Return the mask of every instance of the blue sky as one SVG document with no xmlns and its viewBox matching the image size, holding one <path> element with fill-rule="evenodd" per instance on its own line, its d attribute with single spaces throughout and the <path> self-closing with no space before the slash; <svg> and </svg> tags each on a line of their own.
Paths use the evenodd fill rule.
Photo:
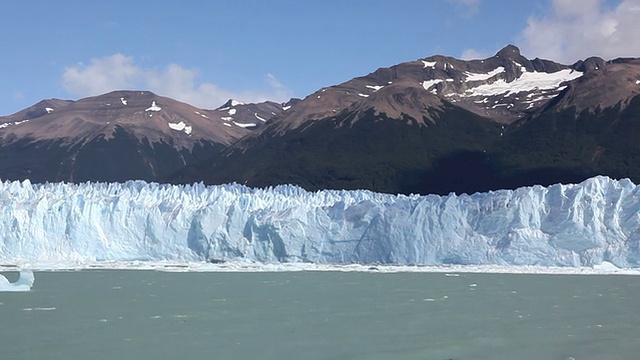
<svg viewBox="0 0 640 360">
<path fill-rule="evenodd" d="M 341 0 L 305 1 L 301 0 L 167 1 L 125 1 L 91 2 L 84 0 L 27 0 L 3 2 L 0 38 L 0 115 L 8 115 L 47 98 L 77 99 L 118 89 L 149 90 L 205 108 L 216 108 L 230 97 L 249 102 L 266 100 L 285 101 L 290 97 L 303 97 L 324 86 L 333 85 L 387 66 L 440 53 L 461 58 L 488 57 L 509 43 L 517 45 L 528 58 L 540 57 L 570 63 L 594 54 L 609 59 L 621 56 L 640 57 L 640 40 L 636 25 L 640 20 L 640 0 Z"/>
</svg>

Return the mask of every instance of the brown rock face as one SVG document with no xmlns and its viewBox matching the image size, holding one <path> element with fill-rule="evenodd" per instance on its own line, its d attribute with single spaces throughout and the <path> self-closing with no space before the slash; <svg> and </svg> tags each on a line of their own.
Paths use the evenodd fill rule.
<svg viewBox="0 0 640 360">
<path fill-rule="evenodd" d="M 221 108 L 214 110 L 200 109 L 184 103 L 146 91 L 116 91 L 106 94 L 74 101 L 52 99 L 42 101 L 29 108 L 9 116 L 0 117 L 0 149 L 6 156 L 0 162 L 0 177 L 4 179 L 30 179 L 37 182 L 49 181 L 120 181 L 135 179 L 154 181 L 188 164 L 214 155 L 260 126 L 268 119 L 282 110 L 282 106 L 276 103 L 246 104 L 236 101 L 230 101 Z"/>
</svg>

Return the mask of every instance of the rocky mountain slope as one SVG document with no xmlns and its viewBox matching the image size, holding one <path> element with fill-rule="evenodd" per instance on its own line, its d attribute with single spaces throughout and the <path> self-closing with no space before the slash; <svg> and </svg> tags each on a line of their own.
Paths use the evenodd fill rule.
<svg viewBox="0 0 640 360">
<path fill-rule="evenodd" d="M 284 183 L 297 184 L 311 190 L 328 188 L 347 189 L 365 188 L 383 192 L 426 193 L 472 192 L 560 182 L 577 182 L 598 174 L 640 180 L 640 59 L 620 59 L 609 61 L 593 57 L 568 66 L 540 59 L 529 60 L 522 56 L 517 48 L 509 45 L 488 59 L 467 61 L 441 56 L 435 56 L 381 69 L 338 85 L 321 89 L 276 116 L 262 128 L 244 138 L 217 157 L 184 169 L 167 179 L 174 182 L 204 181 L 212 184 L 234 181 L 253 186 L 266 186 Z"/>
<path fill-rule="evenodd" d="M 266 119 L 282 111 L 282 106 L 276 103 L 246 104 L 233 100 L 215 110 L 205 110 L 145 91 L 118 91 L 98 96 L 74 101 L 54 99 L 45 100 L 13 115 L 0 117 L 0 177 L 8 180 L 29 178 L 33 182 L 56 181 L 122 181 L 137 179 L 154 181 L 198 160 L 209 158 L 263 124 Z"/>
<path fill-rule="evenodd" d="M 526 59 L 515 46 L 509 45 L 490 58 L 466 61 L 438 55 L 379 69 L 370 74 L 318 90 L 304 99 L 282 104 L 272 103 L 246 104 L 232 99 L 217 109 L 205 110 L 145 91 L 120 91 L 75 101 L 48 99 L 15 114 L 0 119 L 0 177 L 5 180 L 58 181 L 122 181 L 134 179 L 178 183 L 204 182 L 210 184 L 234 182 L 260 187 L 288 183 L 311 189 L 365 189 L 393 193 L 468 193 L 538 184 L 547 185 L 559 182 L 578 182 L 597 174 L 640 181 L 640 59 L 617 59 L 608 61 L 593 57 L 568 65 L 541 59 Z"/>
</svg>

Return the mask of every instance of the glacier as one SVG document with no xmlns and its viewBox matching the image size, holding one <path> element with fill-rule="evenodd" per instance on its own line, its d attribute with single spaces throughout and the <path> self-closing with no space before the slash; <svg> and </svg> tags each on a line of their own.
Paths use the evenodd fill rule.
<svg viewBox="0 0 640 360">
<path fill-rule="evenodd" d="M 620 268 L 640 268 L 640 188 L 628 179 L 616 180 L 600 176 L 576 184 L 528 187 L 482 193 L 443 196 L 395 195 L 370 192 L 329 190 L 308 192 L 296 186 L 286 185 L 263 189 L 255 189 L 236 184 L 209 186 L 198 184 L 177 186 L 133 181 L 122 183 L 55 183 L 33 184 L 28 181 L 0 182 L 0 264 L 37 264 L 63 262 L 98 263 L 113 261 L 234 262 L 277 264 L 284 263 L 343 264 L 436 265 L 448 264 L 471 265 L 587 267 L 610 263 Z"/>
</svg>

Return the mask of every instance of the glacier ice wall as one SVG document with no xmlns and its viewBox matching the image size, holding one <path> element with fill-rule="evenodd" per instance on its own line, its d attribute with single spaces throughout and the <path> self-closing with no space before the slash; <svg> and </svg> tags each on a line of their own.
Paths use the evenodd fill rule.
<svg viewBox="0 0 640 360">
<path fill-rule="evenodd" d="M 192 261 L 239 261 L 276 262 L 421 264 L 470 264 L 576 266 L 591 266 L 607 261 L 621 267 L 640 267 L 640 188 L 630 181 L 596 177 L 576 185 L 539 186 L 459 196 L 399 196 L 362 191 L 322 191 L 311 193 L 294 186 L 282 186 L 266 189 L 251 189 L 240 185 L 206 186 L 199 184 L 184 186 L 149 184 L 145 182 L 65 184 L 32 184 L 28 181 L 0 183 L 0 263 L 75 261 L 80 262 L 143 260 Z"/>
</svg>

